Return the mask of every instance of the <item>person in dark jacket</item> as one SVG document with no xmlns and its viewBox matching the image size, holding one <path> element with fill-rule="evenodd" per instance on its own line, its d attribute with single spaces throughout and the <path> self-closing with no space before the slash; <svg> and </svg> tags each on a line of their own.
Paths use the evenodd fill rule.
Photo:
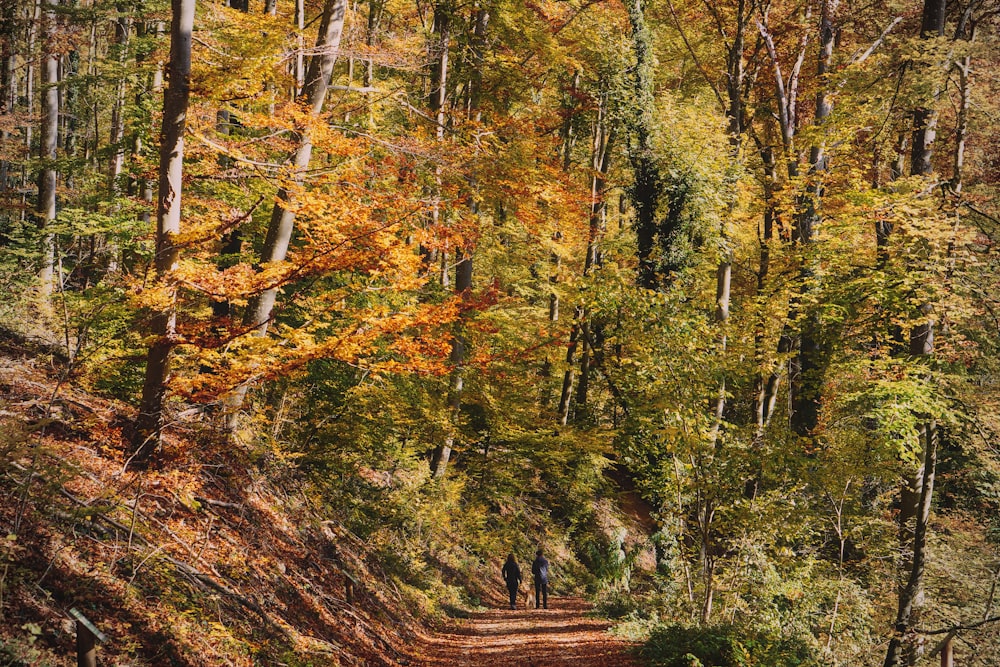
<svg viewBox="0 0 1000 667">
<path fill-rule="evenodd" d="M 506 583 L 510 598 L 510 609 L 516 609 L 516 600 L 522 578 L 520 570 L 513 553 L 511 553 L 502 569 L 502 574 L 503 578 Z"/>
<path fill-rule="evenodd" d="M 543 556 L 543 551 L 540 547 L 536 553 L 536 557 L 532 564 L 532 571 L 534 583 L 536 608 L 542 607 L 547 609 L 547 590 L 549 570 L 549 561 Z"/>
</svg>

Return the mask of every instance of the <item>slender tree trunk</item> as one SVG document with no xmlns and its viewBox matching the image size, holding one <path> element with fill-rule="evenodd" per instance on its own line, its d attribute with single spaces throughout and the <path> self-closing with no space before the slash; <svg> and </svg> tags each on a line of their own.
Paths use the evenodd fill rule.
<svg viewBox="0 0 1000 667">
<path fill-rule="evenodd" d="M 582 349 L 580 359 L 580 372 L 576 395 L 576 421 L 583 421 L 587 413 L 587 405 L 590 383 L 593 348 L 593 337 L 591 323 L 589 319 L 590 314 L 584 307 L 583 312 L 583 319 L 580 330 L 581 331 Z"/>
<path fill-rule="evenodd" d="M 911 176 L 927 175 L 933 172 L 932 158 L 933 146 L 936 135 L 937 114 L 933 107 L 933 98 L 920 105 L 913 111 L 913 126 L 911 156 Z M 925 39 L 943 36 L 945 28 L 946 8 L 946 0 L 924 0 L 920 38 Z"/>
<path fill-rule="evenodd" d="M 169 305 L 153 317 L 152 332 L 156 337 L 148 353 L 141 403 L 132 439 L 132 461 L 141 466 L 147 463 L 159 441 L 163 424 L 163 408 L 170 368 L 170 358 L 176 331 L 176 292 L 174 286 L 167 284 L 179 260 L 179 249 L 174 240 L 180 231 L 185 128 L 190 91 L 192 37 L 196 0 L 172 0 L 171 41 L 168 86 L 164 96 L 163 115 L 160 137 L 159 188 L 157 200 L 157 220 L 155 266 L 158 279 L 169 289 Z"/>
<path fill-rule="evenodd" d="M 456 324 L 451 346 L 450 361 L 453 367 L 450 384 L 449 399 L 449 406 L 452 428 L 457 428 L 460 420 L 460 413 L 464 388 L 464 366 L 468 345 L 463 323 L 460 319 Z M 460 249 L 455 252 L 458 259 L 454 289 L 466 301 L 471 295 L 473 267 L 471 252 L 465 252 Z M 430 467 L 434 478 L 438 479 L 445 476 L 455 443 L 455 434 L 449 434 L 443 443 L 433 450 Z"/>
<path fill-rule="evenodd" d="M 447 115 L 449 60 L 451 20 L 452 8 L 449 2 L 438 2 L 434 9 L 434 22 L 433 31 L 436 36 L 432 45 L 432 63 L 428 100 L 430 112 L 436 124 L 435 131 L 438 140 L 444 140 Z"/>
<path fill-rule="evenodd" d="M 482 71 L 485 55 L 485 36 L 490 14 L 484 9 L 478 7 L 473 14 L 472 55 L 472 67 L 469 81 L 467 115 L 470 120 L 480 120 Z M 458 429 L 464 386 L 464 367 L 468 346 L 464 323 L 461 318 L 455 326 L 450 358 L 453 367 L 449 399 L 452 428 Z M 454 291 L 465 301 L 471 297 L 473 270 L 473 254 L 470 248 L 457 248 L 455 254 L 457 261 Z M 454 435 L 450 435 L 432 452 L 431 469 L 434 478 L 442 478 L 446 473 L 455 441 Z M 446 51 L 439 56 L 440 77 L 439 81 L 440 91 L 444 90 L 446 82 L 447 60 L 447 44 L 443 39 L 440 46 Z M 441 97 L 435 97 L 432 90 L 432 107 L 437 113 L 439 133 L 443 130 L 444 117 L 441 111 L 447 99 Z M 472 214 L 479 214 L 475 196 L 471 196 Z M 477 188 L 474 174 L 470 179 L 470 189 L 474 192 Z M 443 20 L 442 35 L 446 34 L 447 22 Z M 443 135 L 439 134 L 439 139 L 443 139 Z"/>
<path fill-rule="evenodd" d="M 316 54 L 311 58 L 301 99 L 313 119 L 321 113 L 327 94 L 343 31 L 348 0 L 325 0 L 315 48 Z M 309 126 L 297 128 L 298 144 L 289 166 L 291 184 L 279 188 L 261 254 L 260 263 L 266 265 L 284 261 L 292 238 L 296 215 L 293 207 L 289 206 L 293 191 L 302 184 L 311 159 L 313 146 Z M 252 328 L 257 336 L 264 337 L 270 325 L 279 287 L 275 284 L 249 300 L 243 323 L 247 328 Z M 243 404 L 248 387 L 242 384 L 226 398 L 226 427 L 231 432 L 235 429 L 237 416 Z"/>
<path fill-rule="evenodd" d="M 302 100 L 314 118 L 320 114 L 325 100 L 342 34 L 347 4 L 346 0 L 326 0 L 316 45 L 317 55 L 311 59 Z M 291 160 L 290 171 L 291 186 L 284 186 L 279 189 L 261 255 L 261 265 L 284 261 L 294 229 L 295 212 L 286 207 L 291 198 L 291 190 L 302 183 L 311 158 L 312 144 L 309 127 L 298 128 L 299 144 Z M 249 302 L 244 324 L 255 328 L 260 337 L 266 334 L 279 287 L 274 286 Z"/>
<path fill-rule="evenodd" d="M 294 69 L 294 78 L 295 82 L 293 94 L 293 99 L 297 98 L 301 95 L 305 80 L 305 66 L 304 51 L 305 45 L 303 33 L 305 26 L 305 17 L 304 0 L 295 0 L 295 13 L 294 18 L 296 26 L 297 32 L 296 40 L 297 46 Z"/>
<path fill-rule="evenodd" d="M 924 602 L 923 579 L 926 554 L 926 534 L 932 498 L 938 440 L 936 424 L 931 420 L 920 426 L 920 443 L 923 448 L 922 466 L 912 478 L 905 480 L 900 492 L 900 510 L 899 515 L 903 571 L 908 573 L 905 584 L 900 587 L 895 632 L 889 644 L 884 667 L 914 666 L 923 650 L 921 638 L 912 631 L 919 623 Z M 936 114 L 932 108 L 919 105 L 914 111 L 914 129 L 911 139 L 911 175 L 929 175 L 932 171 L 931 157 L 935 131 Z M 924 304 L 921 308 L 924 321 L 910 332 L 909 351 L 913 357 L 931 356 L 934 352 L 934 324 L 930 304 Z M 926 39 L 944 34 L 946 0 L 924 0 L 920 38 Z"/>
<path fill-rule="evenodd" d="M 109 165 L 108 178 L 108 190 L 112 199 L 118 196 L 122 189 L 121 176 L 124 169 L 126 151 L 125 130 L 125 102 L 128 77 L 121 75 L 115 87 L 115 97 L 112 109 L 109 143 L 113 152 Z M 122 4 L 117 4 L 118 17 L 114 24 L 115 37 L 114 42 L 118 50 L 117 59 L 120 65 L 124 66 L 131 29 L 132 22 L 127 13 L 127 8 Z M 107 250 L 107 272 L 116 272 L 119 267 L 119 250 L 116 244 L 110 244 Z"/>
<path fill-rule="evenodd" d="M 762 294 L 768 278 L 770 267 L 770 255 L 774 229 L 775 209 L 773 201 L 776 185 L 776 164 L 773 149 L 769 146 L 761 149 L 761 157 L 764 168 L 765 183 L 764 190 L 766 201 L 760 233 L 760 254 L 757 275 L 757 294 Z M 756 325 L 754 350 L 756 351 L 758 371 L 755 379 L 754 400 L 754 407 L 756 426 L 756 437 L 759 441 L 763 436 L 773 411 L 780 374 L 773 370 L 765 381 L 763 370 L 764 366 L 763 351 L 766 324 L 764 315 L 760 315 Z"/>
<path fill-rule="evenodd" d="M 452 6 L 447 2 L 437 2 L 434 7 L 432 32 L 433 36 L 429 50 L 432 63 L 429 89 L 427 99 L 431 117 L 435 124 L 435 136 L 440 143 L 444 140 L 447 117 L 450 34 Z M 459 416 L 461 394 L 464 387 L 461 366 L 464 361 L 465 345 L 461 330 L 456 330 L 453 336 L 450 359 L 454 368 L 450 382 L 449 401 L 453 430 Z M 454 444 L 454 434 L 450 433 L 443 443 L 438 444 L 432 452 L 430 466 L 433 478 L 442 478 L 446 473 Z M 441 214 L 440 192 L 441 188 L 440 167 L 435 167 L 434 201 L 431 213 L 431 225 L 438 224 Z M 445 268 L 440 273 L 440 281 L 443 287 L 448 287 L 449 275 Z M 442 248 L 439 260 L 443 268 L 447 265 L 447 251 Z M 435 258 L 434 253 L 428 253 L 424 259 L 429 268 Z M 456 291 L 459 281 L 456 275 Z M 471 279 L 471 263 L 469 267 Z"/>
<path fill-rule="evenodd" d="M 817 339 L 820 327 L 817 317 L 812 313 L 804 319 L 797 341 L 797 353 L 791 361 L 790 377 L 798 380 L 790 383 L 791 401 L 791 427 L 799 436 L 810 437 L 818 422 L 823 368 L 822 350 Z M 811 146 L 809 172 L 812 180 L 800 202 L 800 209 L 796 217 L 796 239 L 805 252 L 814 239 L 815 227 L 819 221 L 818 206 L 823 195 L 822 176 L 827 170 L 827 158 L 823 141 L 819 140 Z M 839 0 L 824 0 L 819 27 L 820 39 L 817 72 L 820 86 L 816 94 L 814 126 L 822 126 L 832 112 L 832 102 L 825 80 L 832 67 L 836 30 L 834 20 Z M 800 275 L 803 285 L 808 285 L 813 275 L 812 260 L 804 255 Z"/>
<path fill-rule="evenodd" d="M 57 175 L 55 162 L 57 158 L 59 111 L 59 55 L 53 51 L 56 45 L 57 23 L 55 9 L 58 5 L 58 0 L 46 0 L 46 8 L 44 17 L 46 37 L 45 54 L 43 58 L 43 86 L 41 94 L 42 114 L 40 133 L 40 155 L 42 165 L 38 178 L 38 198 L 36 211 L 39 228 L 43 230 L 41 264 L 39 274 L 40 294 L 45 300 L 53 289 L 55 258 L 55 240 L 52 234 L 44 231 L 56 216 L 56 197 Z"/>
<path fill-rule="evenodd" d="M 154 191 L 152 179 L 140 177 L 130 181 L 131 194 L 137 194 L 145 204 L 138 216 L 141 222 L 147 225 L 151 223 L 151 212 L 153 208 Z M 149 80 L 149 90 L 154 94 L 160 94 L 163 89 L 163 61 L 157 61 Z M 133 137 L 132 153 L 134 161 L 138 164 L 143 148 L 141 131 L 137 129 Z M 147 24 L 140 24 L 139 28 L 145 33 L 151 29 L 157 40 L 161 38 L 163 31 L 163 22 L 157 22 L 151 27 Z M 133 263 L 132 258 L 123 256 L 122 261 L 126 270 L 130 270 Z M 141 106 L 143 96 L 147 93 L 139 92 L 136 99 L 137 105 Z M 137 58 L 136 64 L 140 65 L 142 61 Z"/>
<path fill-rule="evenodd" d="M 16 91 L 17 86 L 15 75 L 15 45 L 18 35 L 16 18 L 17 14 L 17 5 L 16 0 L 0 0 L 0 116 L 5 116 L 12 113 L 15 109 Z M 10 162 L 6 159 L 0 159 L 0 194 L 5 194 L 10 186 Z M 6 127 L 0 132 L 0 141 L 6 143 L 10 135 Z"/>
<path fill-rule="evenodd" d="M 565 115 L 561 129 L 562 143 L 560 150 L 562 159 L 562 173 L 568 173 L 572 164 L 572 151 L 576 141 L 576 136 L 574 128 L 574 120 L 576 112 L 576 98 L 580 80 L 580 70 L 575 70 L 571 81 L 570 92 L 563 101 L 562 110 Z M 550 255 L 550 269 L 549 282 L 551 289 L 549 296 L 549 313 L 548 317 L 550 322 L 558 322 L 560 315 L 560 297 L 557 286 L 559 282 L 562 263 L 559 253 L 554 251 Z M 548 378 L 551 374 L 551 361 L 546 357 L 543 368 L 543 375 Z M 552 238 L 553 242 L 559 242 L 564 238 L 561 231 L 557 229 L 553 234 Z M 548 404 L 548 394 L 546 390 L 544 400 Z"/>
<path fill-rule="evenodd" d="M 34 99 L 35 71 L 35 60 L 33 56 L 38 33 L 38 27 L 41 22 L 42 8 L 42 0 L 34 0 L 30 9 L 26 10 L 28 29 L 27 39 L 25 85 L 26 115 L 29 120 L 24 126 L 24 137 L 27 153 L 31 153 L 33 138 L 33 127 L 31 121 L 35 113 Z M 26 177 L 22 180 L 27 181 Z"/>
<path fill-rule="evenodd" d="M 119 180 L 123 170 L 125 153 L 124 136 L 124 110 L 126 87 L 126 76 L 121 76 L 116 86 L 115 95 L 112 111 L 109 143 L 113 152 L 109 165 L 109 191 L 112 196 L 116 196 L 119 191 Z M 131 21 L 127 13 L 127 8 L 120 3 L 117 7 L 119 15 L 114 27 L 115 33 L 114 43 L 118 50 L 117 57 L 120 64 L 124 64 L 131 26 Z"/>
<path fill-rule="evenodd" d="M 958 195 L 962 193 L 965 158 L 966 142 L 969 123 L 969 114 L 972 92 L 972 56 L 967 54 L 954 64 L 954 69 L 959 73 L 959 91 L 960 97 L 955 134 L 955 144 L 950 185 L 953 192 Z M 975 5 L 970 3 L 959 21 L 955 33 L 955 40 L 964 40 L 970 43 L 976 38 L 976 22 L 972 20 L 972 12 Z"/>
<path fill-rule="evenodd" d="M 614 126 L 608 116 L 608 96 L 602 93 L 598 107 L 591 153 L 591 202 L 588 232 L 588 239 L 583 274 L 585 278 L 597 267 L 601 265 L 601 240 L 605 230 L 607 205 L 606 201 L 607 179 L 615 136 Z M 598 322 L 592 325 L 589 312 L 583 307 L 581 321 L 581 331 L 583 346 L 580 363 L 580 376 L 577 389 L 578 416 L 584 415 L 587 408 L 592 364 L 596 350 L 594 349 L 596 334 L 601 328 Z"/>
<path fill-rule="evenodd" d="M 365 41 L 370 53 L 374 52 L 379 21 L 384 3 L 380 0 L 369 0 L 368 7 L 367 27 Z M 371 89 L 374 85 L 375 76 L 374 59 L 369 56 L 365 61 L 365 67 L 363 75 L 363 85 L 367 92 L 364 93 L 366 100 L 367 124 L 372 127 L 375 123 Z"/>
<path fill-rule="evenodd" d="M 931 420 L 921 427 L 920 436 L 923 446 L 923 473 L 920 480 L 919 493 L 914 520 L 912 557 L 907 580 L 900 593 L 894 634 L 888 648 L 884 667 L 911 666 L 917 664 L 922 652 L 922 639 L 914 631 L 921 621 L 924 598 L 923 584 L 927 555 L 927 540 L 935 477 L 939 433 L 935 422 Z"/>
<path fill-rule="evenodd" d="M 571 331 L 565 358 L 566 367 L 564 374 L 559 403 L 557 409 L 559 425 L 568 425 L 575 369 L 575 357 L 581 331 L 581 327 L 584 314 L 582 306 L 577 306 L 575 313 L 575 319 Z"/>
</svg>

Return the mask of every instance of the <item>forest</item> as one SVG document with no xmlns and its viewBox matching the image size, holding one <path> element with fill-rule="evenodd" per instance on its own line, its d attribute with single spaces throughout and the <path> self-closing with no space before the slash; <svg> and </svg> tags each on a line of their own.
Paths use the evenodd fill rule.
<svg viewBox="0 0 1000 667">
<path fill-rule="evenodd" d="M 98 663 L 112 665 L 661 665 L 667 667 L 995 667 L 1000 664 L 1000 160 L 1000 0 L 118 0 L 0 0 L 0 665 L 75 665 L 82 615 L 99 630 Z M 541 624 L 553 631 L 595 623 L 609 653 L 572 654 L 582 640 L 520 659 L 457 642 L 485 619 Z M 553 614 L 507 609 L 501 566 L 514 553 L 530 590 L 530 561 L 541 547 L 551 563 Z"/>
</svg>

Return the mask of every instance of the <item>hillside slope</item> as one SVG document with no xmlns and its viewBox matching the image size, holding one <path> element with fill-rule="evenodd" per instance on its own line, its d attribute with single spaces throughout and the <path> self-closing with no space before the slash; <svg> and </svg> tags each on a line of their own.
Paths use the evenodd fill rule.
<svg viewBox="0 0 1000 667">
<path fill-rule="evenodd" d="M 340 525 L 320 519 L 294 473 L 261 475 L 261 467 L 280 467 L 279 462 L 251 462 L 196 421 L 175 425 L 160 469 L 143 472 L 125 470 L 121 430 L 128 412 L 127 406 L 96 397 L 58 379 L 58 367 L 9 345 L 0 352 L 0 477 L 2 540 L 0 651 L 4 664 L 67 664 L 75 649 L 75 632 L 67 611 L 78 608 L 111 639 L 100 651 L 103 664 L 159 665 L 340 664 L 397 664 L 404 661 L 420 628 L 400 590 L 369 559 L 363 542 Z M 197 446 L 197 465 L 184 454 Z"/>
</svg>

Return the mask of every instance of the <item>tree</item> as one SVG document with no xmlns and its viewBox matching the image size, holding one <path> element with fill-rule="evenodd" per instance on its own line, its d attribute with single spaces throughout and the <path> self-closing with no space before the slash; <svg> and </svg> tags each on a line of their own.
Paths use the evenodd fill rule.
<svg viewBox="0 0 1000 667">
<path fill-rule="evenodd" d="M 261 266 L 276 265 L 285 260 L 293 236 L 296 214 L 291 204 L 295 191 L 302 186 L 311 159 L 313 147 L 309 124 L 315 122 L 322 112 L 343 31 L 347 8 L 347 0 L 326 0 L 323 7 L 316 44 L 299 100 L 308 116 L 296 130 L 298 144 L 289 163 L 288 184 L 279 188 L 261 254 Z M 244 325 L 260 337 L 266 336 L 277 298 L 279 285 L 268 287 L 249 301 L 243 321 Z M 235 421 L 244 400 L 248 387 L 244 385 L 234 390 L 227 400 L 227 425 L 231 432 L 235 426 Z"/>
<path fill-rule="evenodd" d="M 131 440 L 132 452 L 131 460 L 138 466 L 148 462 L 159 442 L 163 426 L 164 401 L 170 376 L 170 355 L 175 344 L 176 322 L 176 288 L 170 284 L 170 275 L 177 267 L 181 252 L 175 240 L 181 229 L 181 200 L 183 185 L 185 130 L 190 95 L 191 49 L 196 0 L 172 0 L 170 57 L 168 85 L 164 95 L 163 118 L 160 135 L 159 186 L 158 190 L 155 267 L 162 294 L 151 323 L 151 332 L 155 338 L 149 348 L 141 401 Z"/>
<path fill-rule="evenodd" d="M 56 51 L 56 41 L 58 30 L 55 8 L 59 0 L 45 0 L 46 10 L 44 14 L 45 30 L 45 54 L 43 60 L 42 114 L 40 138 L 40 156 L 44 162 L 38 177 L 38 196 L 36 208 L 39 227 L 42 231 L 41 267 L 39 277 L 41 297 L 46 300 L 53 288 L 55 265 L 55 240 L 53 234 L 45 229 L 56 219 L 56 196 L 57 174 L 55 162 L 57 158 L 59 123 L 59 55 Z"/>
</svg>

